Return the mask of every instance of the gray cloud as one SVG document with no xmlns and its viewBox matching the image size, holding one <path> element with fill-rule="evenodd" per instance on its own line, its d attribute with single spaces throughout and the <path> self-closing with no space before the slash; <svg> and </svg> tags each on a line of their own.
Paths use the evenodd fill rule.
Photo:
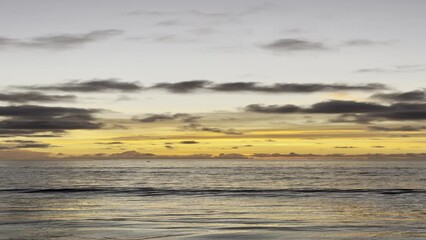
<svg viewBox="0 0 426 240">
<path fill-rule="evenodd" d="M 382 110 L 374 111 L 367 114 L 358 116 L 359 117 L 363 118 L 363 121 L 386 120 L 394 120 L 398 121 L 413 120 L 426 120 L 426 104 L 422 103 L 395 103 L 387 106 L 383 105 L 380 106 L 384 107 Z"/>
<path fill-rule="evenodd" d="M 23 105 L 21 106 L 0 106 L 0 116 L 9 117 L 37 118 L 61 117 L 65 117 L 69 118 L 74 117 L 78 117 L 82 119 L 93 119 L 92 114 L 101 111 L 94 109 L 70 108 L 64 107 L 49 107 L 33 105 Z"/>
<path fill-rule="evenodd" d="M 157 114 L 155 115 L 154 115 L 140 119 L 137 119 L 138 121 L 148 123 L 156 122 L 161 121 L 168 121 L 177 119 L 172 115 L 158 114 Z"/>
<path fill-rule="evenodd" d="M 246 106 L 245 110 L 249 112 L 270 113 L 321 113 L 325 114 L 348 113 L 361 113 L 381 111 L 387 109 L 387 107 L 374 103 L 347 101 L 331 100 L 333 101 L 329 101 L 317 103 L 308 108 L 303 108 L 298 106 L 292 105 L 264 105 L 254 104 Z"/>
<path fill-rule="evenodd" d="M 157 35 L 152 37 L 151 39 L 154 41 L 158 42 L 171 43 L 190 43 L 195 41 L 194 39 L 186 38 L 180 36 L 175 34 L 160 34 L 162 35 Z"/>
<path fill-rule="evenodd" d="M 124 142 L 115 141 L 113 142 L 98 142 L 95 144 L 104 145 L 122 145 L 123 143 Z"/>
<path fill-rule="evenodd" d="M 406 73 L 421 72 L 426 71 L 426 66 L 424 65 L 419 64 L 415 65 L 400 65 L 389 67 L 366 68 L 363 68 L 355 70 L 356 73 Z"/>
<path fill-rule="evenodd" d="M 278 83 L 270 85 L 262 85 L 256 82 L 236 82 L 218 83 L 216 84 L 210 81 L 204 80 L 195 80 L 191 81 L 187 81 L 172 83 L 159 83 L 149 88 L 152 89 L 163 89 L 175 93 L 189 93 L 202 90 L 205 90 L 217 92 L 249 92 L 272 93 L 301 93 L 322 92 L 345 91 L 370 91 L 387 89 L 386 85 L 379 83 L 373 83 L 356 85 L 338 84 L 305 83 Z"/>
<path fill-rule="evenodd" d="M 141 85 L 136 82 L 125 82 L 118 79 L 112 78 L 106 79 L 94 79 L 85 81 L 79 80 L 74 80 L 63 83 L 50 85 L 21 86 L 20 88 L 32 90 L 56 91 L 73 92 L 105 92 L 109 91 L 132 92 L 139 91 L 143 89 Z"/>
<path fill-rule="evenodd" d="M 194 80 L 190 81 L 186 81 L 174 83 L 158 83 L 151 87 L 153 89 L 164 89 L 174 93 L 187 93 L 192 92 L 196 90 L 204 89 L 207 85 L 211 84 L 211 82 L 206 80 Z"/>
<path fill-rule="evenodd" d="M 304 110 L 304 112 L 311 113 L 324 113 L 328 114 L 339 113 L 367 113 L 387 110 L 387 107 L 379 104 L 367 102 L 344 101 L 336 100 L 331 100 L 333 101 L 322 102 L 314 104 L 308 109 Z"/>
<path fill-rule="evenodd" d="M 303 39 L 297 38 L 281 38 L 283 39 L 278 39 L 270 43 L 261 45 L 260 47 L 267 50 L 272 50 L 278 52 L 285 52 L 308 51 L 328 51 L 334 48 L 322 42 Z M 345 47 L 363 47 L 384 45 L 388 45 L 392 43 L 391 41 L 377 41 L 366 39 L 352 39 L 339 45 Z M 300 31 L 299 29 L 291 29 L 288 33 L 296 33 Z M 337 49 L 339 46 L 335 46 Z"/>
<path fill-rule="evenodd" d="M 167 16 L 189 15 L 190 15 L 198 17 L 219 18 L 226 18 L 231 17 L 235 15 L 235 13 L 231 12 L 208 12 L 199 10 L 177 11 L 169 11 L 141 10 L 137 10 L 135 11 L 131 11 L 126 13 L 126 15 L 133 16 L 143 16 L 141 15 L 154 16 L 160 17 Z"/>
<path fill-rule="evenodd" d="M 212 18 L 226 18 L 233 17 L 241 14 L 237 13 L 231 12 L 209 12 L 197 10 L 191 10 L 186 13 L 189 13 L 193 15 L 198 16 Z"/>
<path fill-rule="evenodd" d="M 98 129 L 102 127 L 101 123 L 96 122 L 94 114 L 100 112 L 100 110 L 94 109 L 71 108 L 61 107 L 50 107 L 30 105 L 25 105 L 21 106 L 0 106 L 0 117 L 5 118 L 0 121 L 0 135 L 10 135 L 14 134 L 21 135 L 30 135 L 38 133 L 45 133 L 56 134 L 65 132 L 66 130 L 87 129 Z"/>
<path fill-rule="evenodd" d="M 242 133 L 234 130 L 235 129 L 223 129 L 212 127 L 202 127 L 201 126 L 200 131 L 209 132 L 217 133 L 221 133 L 229 135 L 242 135 Z"/>
<path fill-rule="evenodd" d="M 299 113 L 300 114 L 342 114 L 337 118 L 329 120 L 333 122 L 345 122 L 368 123 L 372 121 L 378 121 L 389 120 L 396 121 L 419 120 L 426 120 L 426 104 L 416 103 L 397 103 L 389 105 L 385 105 L 369 102 L 341 101 L 337 100 L 333 100 L 329 101 L 313 104 L 311 107 L 305 108 L 293 105 L 266 105 L 252 104 L 245 107 L 245 111 L 250 112 L 264 113 L 287 114 Z"/>
<path fill-rule="evenodd" d="M 345 114 L 341 114 L 338 116 L 329 120 L 329 122 L 334 123 L 351 123 L 368 124 L 371 120 L 372 119 L 367 117 L 367 116 L 359 114 L 347 113 L 343 113 Z"/>
<path fill-rule="evenodd" d="M 366 39 L 354 39 L 347 41 L 342 45 L 349 46 L 358 47 L 369 46 L 386 45 L 392 44 L 391 43 L 391 41 L 377 41 Z"/>
<path fill-rule="evenodd" d="M 360 68 L 362 69 L 358 69 L 354 72 L 361 73 L 386 73 L 390 71 L 388 69 L 380 68 Z"/>
<path fill-rule="evenodd" d="M 47 49 L 60 50 L 73 48 L 84 45 L 91 42 L 94 42 L 106 39 L 123 34 L 123 31 L 115 29 L 108 29 L 104 30 L 97 30 L 85 33 L 75 34 L 66 34 L 48 35 L 27 39 L 17 39 L 2 37 L 0 37 L 0 48 L 28 48 Z"/>
<path fill-rule="evenodd" d="M 244 133 L 240 132 L 239 132 L 233 129 L 223 129 L 215 127 L 210 127 L 204 126 L 201 124 L 196 123 L 192 123 L 182 127 L 183 130 L 192 131 L 209 132 L 226 134 L 227 135 L 241 135 Z"/>
<path fill-rule="evenodd" d="M 405 104 L 400 103 L 389 106 L 387 110 L 380 112 L 374 112 L 366 114 L 354 115 L 354 122 L 363 124 L 368 123 L 372 121 L 417 121 L 426 120 L 426 104 Z"/>
<path fill-rule="evenodd" d="M 216 32 L 217 32 L 214 28 L 210 28 L 207 27 L 203 28 L 197 28 L 190 30 L 190 32 L 196 35 L 200 35 L 203 36 L 215 33 Z"/>
<path fill-rule="evenodd" d="M 185 141 L 181 141 L 178 143 L 183 144 L 197 144 L 200 142 L 191 140 L 187 140 Z"/>
<path fill-rule="evenodd" d="M 239 17 L 249 15 L 256 14 L 260 12 L 265 11 L 274 7 L 273 3 L 269 3 L 265 2 L 242 10 L 233 12 L 229 11 L 227 12 L 216 12 L 214 13 L 195 10 L 189 11 L 193 14 L 205 17 L 215 17 L 219 18 L 230 17 Z"/>
<path fill-rule="evenodd" d="M 193 122 L 201 118 L 201 117 L 188 114 L 184 113 L 178 113 L 176 114 L 150 114 L 146 117 L 140 118 L 135 118 L 135 120 L 145 123 L 150 123 L 162 121 L 168 121 L 179 120 L 185 122 Z"/>
<path fill-rule="evenodd" d="M 125 13 L 126 15 L 131 16 L 147 15 L 160 16 L 169 15 L 173 15 L 180 14 L 179 12 L 175 12 L 157 11 L 148 11 L 136 10 L 134 11 L 130 11 Z"/>
<path fill-rule="evenodd" d="M 164 144 L 164 147 L 170 150 L 175 148 L 170 144 Z"/>
<path fill-rule="evenodd" d="M 421 131 L 426 129 L 426 127 L 405 126 L 395 127 L 390 127 L 374 126 L 370 126 L 369 129 L 375 131 L 393 132 L 400 132 L 398 131 L 405 132 L 410 132 Z"/>
<path fill-rule="evenodd" d="M 288 38 L 284 38 L 286 39 L 279 39 L 267 44 L 262 45 L 261 47 L 268 50 L 278 51 L 285 52 L 306 51 L 319 51 L 330 50 L 324 43 L 306 40 L 300 39 Z"/>
<path fill-rule="evenodd" d="M 36 129 L 0 129 L 0 137 L 12 137 L 23 136 L 40 137 L 44 138 L 55 137 L 60 137 L 64 134 L 64 130 L 45 130 L 47 131 Z"/>
<path fill-rule="evenodd" d="M 52 91 L 75 92 L 107 92 L 111 91 L 128 92 L 135 92 L 153 90 L 165 90 L 172 93 L 187 94 L 199 91 L 210 92 L 247 92 L 270 93 L 302 93 L 325 92 L 348 91 L 366 91 L 385 90 L 389 88 L 386 85 L 379 83 L 358 84 L 354 85 L 331 83 L 332 84 L 322 83 L 277 83 L 269 85 L 261 84 L 257 82 L 238 82 L 216 83 L 206 80 L 194 80 L 170 83 L 164 82 L 158 83 L 145 88 L 137 82 L 131 82 L 121 81 L 115 78 L 108 78 L 106 79 L 95 79 L 83 81 L 81 80 L 74 80 L 62 83 L 47 85 L 19 86 L 17 88 L 35 91 Z M 41 101 L 49 101 L 49 97 L 38 93 L 31 92 L 21 96 Z M 70 99 L 74 96 L 51 96 L 50 99 L 61 100 Z M 2 98 L 8 98 L 5 94 Z M 13 99 L 12 96 L 7 99 Z M 2 95 L 0 95 L 1 102 Z"/>
<path fill-rule="evenodd" d="M 76 99 L 76 96 L 72 95 L 48 95 L 38 92 L 14 92 L 12 93 L 0 93 L 0 101 L 3 101 L 13 103 L 17 103 L 38 102 L 51 102 L 68 101 L 72 101 Z"/>
<path fill-rule="evenodd" d="M 174 26 L 182 24 L 181 21 L 180 21 L 176 19 L 169 19 L 171 20 L 166 20 L 158 22 L 156 25 L 161 26 Z"/>
<path fill-rule="evenodd" d="M 366 91 L 385 90 L 389 88 L 386 85 L 379 83 L 357 84 L 353 85 L 344 84 L 302 83 L 277 83 L 269 85 L 264 85 L 257 82 L 234 82 L 216 83 L 206 80 L 195 80 L 176 82 L 173 83 L 161 82 L 145 88 L 137 82 L 127 82 L 112 78 L 106 79 L 95 79 L 83 81 L 81 80 L 74 80 L 58 84 L 25 86 L 18 86 L 18 88 L 29 90 L 48 91 L 81 92 L 102 92 L 111 91 L 132 92 L 152 90 L 165 90 L 169 92 L 184 94 L 200 91 L 221 92 L 248 92 L 271 93 L 302 93 L 323 92 L 346 91 Z"/>
<path fill-rule="evenodd" d="M 279 83 L 267 86 L 261 85 L 255 82 L 233 82 L 229 83 L 217 84 L 209 88 L 210 89 L 216 91 L 230 92 L 241 91 L 246 91 L 270 93 L 300 93 L 336 91 L 370 91 L 384 89 L 388 88 L 383 84 L 377 83 L 373 83 L 361 85 L 332 84 L 308 83 L 301 84 L 295 83 Z"/>
<path fill-rule="evenodd" d="M 268 106 L 257 104 L 252 104 L 245 107 L 245 111 L 249 112 L 266 113 L 299 113 L 304 109 L 295 105 L 266 105 Z"/>
<path fill-rule="evenodd" d="M 231 147 L 231 149 L 237 149 L 246 148 L 250 148 L 254 146 L 250 144 L 246 144 L 248 145 L 236 146 Z"/>
<path fill-rule="evenodd" d="M 196 9 L 184 11 L 166 11 L 144 10 L 139 10 L 127 12 L 126 15 L 133 16 L 147 15 L 150 16 L 161 16 L 159 17 L 165 16 L 188 15 L 197 17 L 208 18 L 216 18 L 223 19 L 236 17 L 240 17 L 254 14 L 271 9 L 274 5 L 270 3 L 265 2 L 260 4 L 236 11 L 209 12 L 201 10 Z"/>
<path fill-rule="evenodd" d="M 0 147 L 0 151 L 1 150 L 23 149 L 40 148 L 48 148 L 53 147 L 51 144 L 43 143 L 35 141 L 25 140 L 7 140 L 9 141 L 4 141 Z"/>
<path fill-rule="evenodd" d="M 424 90 L 417 90 L 413 91 L 404 92 L 388 93 L 378 93 L 371 96 L 371 98 L 376 99 L 378 99 L 388 101 L 393 101 L 397 102 L 400 101 L 404 102 L 417 101 L 425 101 L 426 99 L 426 94 Z"/>
<path fill-rule="evenodd" d="M 288 34 L 292 34 L 299 33 L 303 32 L 303 30 L 298 28 L 286 28 L 288 29 L 284 29 L 279 32 L 281 33 Z"/>
</svg>

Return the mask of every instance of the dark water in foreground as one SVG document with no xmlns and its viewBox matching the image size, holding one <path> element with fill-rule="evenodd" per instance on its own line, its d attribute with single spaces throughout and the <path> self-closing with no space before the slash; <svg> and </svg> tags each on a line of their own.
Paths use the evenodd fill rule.
<svg viewBox="0 0 426 240">
<path fill-rule="evenodd" d="M 426 239 L 426 161 L 288 161 L 212 160 L 208 161 L 186 160 L 142 160 L 136 161 L 30 161 L 21 162 L 0 161 L 0 239 L 44 240 L 49 239 L 69 240 L 74 239 L 217 239 Z"/>
</svg>

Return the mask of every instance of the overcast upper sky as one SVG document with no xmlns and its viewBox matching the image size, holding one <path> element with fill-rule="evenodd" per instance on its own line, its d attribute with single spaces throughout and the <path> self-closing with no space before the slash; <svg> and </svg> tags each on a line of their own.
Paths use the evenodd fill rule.
<svg viewBox="0 0 426 240">
<path fill-rule="evenodd" d="M 103 153 L 101 157 L 138 158 L 151 154 L 166 156 L 205 154 L 217 155 L 222 153 L 237 157 L 276 153 L 284 155 L 293 152 L 304 154 L 421 154 L 426 140 L 426 97 L 425 90 L 426 56 L 426 0 L 282 0 L 278 1 L 248 0 L 158 0 L 154 1 L 134 0 L 63 0 L 2 0 L 0 4 L 0 64 L 3 68 L 0 72 L 0 150 L 6 158 L 80 157 L 85 154 L 87 158 Z"/>
</svg>

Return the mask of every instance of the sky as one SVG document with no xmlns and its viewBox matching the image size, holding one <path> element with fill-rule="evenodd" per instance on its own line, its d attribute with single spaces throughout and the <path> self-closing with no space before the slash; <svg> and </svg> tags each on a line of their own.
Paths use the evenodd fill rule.
<svg viewBox="0 0 426 240">
<path fill-rule="evenodd" d="M 425 1 L 419 0 L 320 0 L 226 0 L 158 0 L 154 1 L 134 0 L 38 0 L 1 0 L 0 5 L 0 66 L 0 159 L 63 159 L 218 158 L 287 159 L 292 158 L 424 158 L 426 141 L 426 95 L 425 88 L 426 56 Z"/>
</svg>

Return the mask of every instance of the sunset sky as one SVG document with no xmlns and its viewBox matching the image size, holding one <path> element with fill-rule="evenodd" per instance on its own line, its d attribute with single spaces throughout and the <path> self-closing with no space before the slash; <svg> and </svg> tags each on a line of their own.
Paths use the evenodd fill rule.
<svg viewBox="0 0 426 240">
<path fill-rule="evenodd" d="M 424 156 L 426 152 L 426 27 L 426 0 L 357 0 L 303 0 L 297 1 L 275 0 L 145 0 L 79 0 L 67 1 L 45 0 L 5 0 L 0 2 L 0 20 L 3 24 L 0 33 L 0 159 L 128 159 L 151 158 L 254 158 L 265 159 L 350 156 L 413 157 Z"/>
</svg>

